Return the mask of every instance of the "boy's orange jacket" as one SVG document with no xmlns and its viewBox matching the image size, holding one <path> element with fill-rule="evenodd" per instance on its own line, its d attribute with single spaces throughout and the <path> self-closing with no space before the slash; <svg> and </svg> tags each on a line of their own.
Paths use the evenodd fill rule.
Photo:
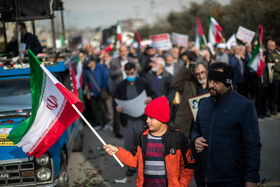
<svg viewBox="0 0 280 187">
<path fill-rule="evenodd" d="M 183 187 L 189 186 L 193 178 L 194 160 L 192 157 L 192 153 L 190 149 L 188 140 L 181 132 L 172 128 L 168 127 L 167 132 L 162 136 L 164 147 L 164 153 L 166 172 L 167 177 L 168 187 Z M 145 157 L 147 142 L 147 136 L 150 130 L 146 130 L 140 135 L 136 139 L 134 148 L 130 152 L 120 147 L 116 155 L 124 164 L 130 167 L 138 168 L 138 172 L 136 182 L 136 187 L 142 187 L 144 183 L 144 165 Z"/>
</svg>

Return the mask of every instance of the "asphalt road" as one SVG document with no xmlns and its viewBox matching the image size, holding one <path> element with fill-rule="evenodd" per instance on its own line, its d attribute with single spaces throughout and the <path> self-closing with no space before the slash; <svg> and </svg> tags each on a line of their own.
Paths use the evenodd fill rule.
<svg viewBox="0 0 280 187">
<path fill-rule="evenodd" d="M 102 148 L 102 145 L 88 127 L 85 127 L 85 133 L 83 151 L 81 152 L 73 152 L 69 160 L 68 170 L 70 177 L 70 182 L 71 186 L 97 186 L 104 187 L 108 186 L 115 187 L 130 187 L 135 186 L 136 173 L 133 177 L 125 177 L 126 167 L 121 168 L 119 164 L 115 161 L 113 157 L 108 156 Z M 280 187 L 280 134 L 280 113 L 277 114 L 279 115 L 259 120 L 260 129 L 262 146 L 261 157 L 261 167 L 260 172 L 261 176 L 261 180 L 265 179 L 265 183 L 264 186 L 271 187 Z M 123 140 L 116 139 L 110 128 L 103 130 L 97 130 L 97 131 L 106 143 L 121 146 L 123 146 Z M 195 187 L 194 181 L 192 182 L 191 187 Z"/>
</svg>

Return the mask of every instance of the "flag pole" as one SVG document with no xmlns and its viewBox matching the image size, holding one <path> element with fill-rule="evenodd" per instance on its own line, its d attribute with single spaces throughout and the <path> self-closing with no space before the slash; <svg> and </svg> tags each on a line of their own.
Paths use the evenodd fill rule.
<svg viewBox="0 0 280 187">
<path fill-rule="evenodd" d="M 72 106 L 79 115 L 84 121 L 91 130 L 97 137 L 103 145 L 106 145 L 105 141 L 104 141 L 96 131 L 90 124 L 82 114 L 76 107 L 73 103 Z M 119 163 L 121 167 L 124 167 L 123 163 L 117 158 L 115 154 L 113 154 L 113 156 L 118 163 Z"/>
</svg>

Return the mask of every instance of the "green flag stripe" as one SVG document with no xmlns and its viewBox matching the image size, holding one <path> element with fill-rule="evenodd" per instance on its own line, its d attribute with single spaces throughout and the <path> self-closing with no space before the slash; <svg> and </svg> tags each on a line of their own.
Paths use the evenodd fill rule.
<svg viewBox="0 0 280 187">
<path fill-rule="evenodd" d="M 16 144 L 18 143 L 27 132 L 31 126 L 35 118 L 42 99 L 42 95 L 44 88 L 45 84 L 43 84 L 44 79 L 44 74 L 42 69 L 40 66 L 40 62 L 33 53 L 29 49 L 29 54 L 30 74 L 30 86 L 32 101 L 32 113 L 30 117 L 24 121 L 17 127 L 13 130 L 12 130 L 10 134 L 7 138 L 8 138 Z"/>
<path fill-rule="evenodd" d="M 257 55 L 258 57 L 259 53 L 261 47 L 260 36 L 258 42 L 258 43 L 254 50 L 251 58 L 247 66 L 250 67 L 251 67 L 252 62 L 253 62 Z"/>
</svg>

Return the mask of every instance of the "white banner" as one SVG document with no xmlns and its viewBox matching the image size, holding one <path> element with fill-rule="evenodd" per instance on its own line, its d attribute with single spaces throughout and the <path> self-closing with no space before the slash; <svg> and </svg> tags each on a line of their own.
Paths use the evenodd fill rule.
<svg viewBox="0 0 280 187">
<path fill-rule="evenodd" d="M 172 44 L 174 44 L 180 46 L 187 47 L 188 43 L 188 40 L 189 36 L 187 35 L 175 33 L 174 32 L 171 34 Z"/>
<path fill-rule="evenodd" d="M 256 33 L 252 31 L 241 26 L 239 26 L 236 36 L 236 38 L 244 42 L 245 43 L 246 43 L 250 44 L 255 34 Z"/>
<path fill-rule="evenodd" d="M 145 107 L 146 107 L 145 101 L 147 98 L 147 94 L 145 90 L 143 91 L 136 97 L 130 100 L 126 100 L 114 99 L 119 106 L 123 107 L 123 113 L 124 113 L 132 117 L 139 117 L 143 115 L 145 111 Z"/>
<path fill-rule="evenodd" d="M 233 46 L 237 45 L 237 43 L 235 34 L 234 34 L 227 40 L 226 45 L 227 49 L 230 49 L 232 45 Z"/>
<path fill-rule="evenodd" d="M 163 34 L 154 35 L 150 36 L 150 38 L 152 41 L 153 48 L 156 50 L 159 49 L 163 50 L 167 50 L 172 49 L 172 45 L 170 39 L 170 35 L 167 33 Z"/>
<path fill-rule="evenodd" d="M 152 45 L 152 41 L 150 39 L 148 40 L 142 40 L 141 43 L 141 47 L 148 46 L 148 45 Z"/>
</svg>

